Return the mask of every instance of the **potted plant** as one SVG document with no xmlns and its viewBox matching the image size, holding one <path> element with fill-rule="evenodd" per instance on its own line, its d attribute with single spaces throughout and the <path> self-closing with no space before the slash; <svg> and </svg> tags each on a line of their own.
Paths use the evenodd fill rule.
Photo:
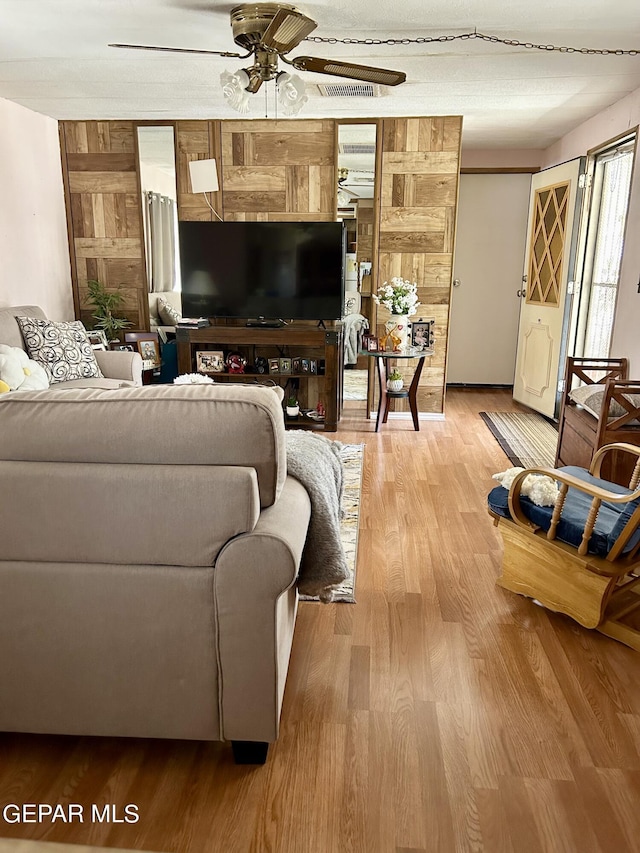
<svg viewBox="0 0 640 853">
<path fill-rule="evenodd" d="M 403 387 L 403 379 L 402 375 L 397 368 L 394 368 L 387 378 L 387 388 L 389 391 L 396 392 L 401 391 Z"/>
<path fill-rule="evenodd" d="M 109 342 L 118 340 L 118 336 L 121 331 L 133 325 L 129 320 L 114 315 L 121 308 L 125 298 L 118 287 L 116 290 L 108 290 L 99 280 L 88 280 L 87 284 L 89 296 L 88 300 L 94 309 L 93 318 L 97 321 L 94 325 L 94 329 L 100 329 L 104 331 Z"/>
<path fill-rule="evenodd" d="M 286 413 L 288 417 L 298 417 L 299 413 L 299 406 L 296 396 L 291 396 L 287 399 L 286 408 Z"/>
</svg>

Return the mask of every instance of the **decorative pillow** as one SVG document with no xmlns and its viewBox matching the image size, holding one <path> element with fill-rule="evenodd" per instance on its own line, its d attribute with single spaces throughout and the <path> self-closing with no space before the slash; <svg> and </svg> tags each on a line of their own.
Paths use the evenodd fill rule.
<svg viewBox="0 0 640 853">
<path fill-rule="evenodd" d="M 599 418 L 603 405 L 605 393 L 605 386 L 601 384 L 592 384 L 590 385 L 583 385 L 570 391 L 569 396 L 571 400 L 584 408 L 591 413 L 594 417 Z M 621 417 L 627 413 L 619 403 L 612 399 L 609 409 L 609 416 L 614 418 Z M 623 395 L 635 406 L 640 406 L 640 396 L 631 394 L 629 395 Z"/>
<path fill-rule="evenodd" d="M 97 363 L 94 352 L 88 339 L 85 327 L 80 321 L 66 322 L 56 322 L 35 318 L 15 317 L 20 326 L 29 356 L 44 368 L 51 384 L 79 379 L 104 378 Z"/>
<path fill-rule="evenodd" d="M 164 325 L 175 325 L 183 318 L 179 311 L 172 306 L 166 299 L 159 297 L 157 301 L 157 312 Z"/>
</svg>

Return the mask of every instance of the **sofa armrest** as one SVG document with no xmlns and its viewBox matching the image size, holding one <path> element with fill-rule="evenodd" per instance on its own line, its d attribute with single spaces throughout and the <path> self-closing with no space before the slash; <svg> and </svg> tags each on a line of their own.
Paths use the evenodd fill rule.
<svg viewBox="0 0 640 853">
<path fill-rule="evenodd" d="M 105 378 L 124 380 L 130 381 L 138 386 L 142 386 L 142 359 L 139 353 L 123 351 L 113 351 L 95 350 L 95 354 L 97 362 Z"/>
<path fill-rule="evenodd" d="M 221 730 L 224 739 L 272 742 L 277 738 L 282 699 L 287 672 L 297 604 L 297 592 L 293 586 L 296 580 L 311 513 L 308 493 L 298 481 L 288 476 L 277 502 L 263 511 L 253 531 L 233 539 L 222 549 L 215 564 L 214 581 L 215 606 L 218 620 Z"/>
</svg>

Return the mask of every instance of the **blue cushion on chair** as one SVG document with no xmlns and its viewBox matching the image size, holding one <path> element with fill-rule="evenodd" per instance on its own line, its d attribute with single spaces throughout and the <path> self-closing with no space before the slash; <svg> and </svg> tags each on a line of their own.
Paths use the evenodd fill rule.
<svg viewBox="0 0 640 853">
<path fill-rule="evenodd" d="M 623 506 L 606 501 L 602 502 L 593 532 L 588 545 L 588 553 L 600 556 L 606 556 L 635 509 L 640 503 L 640 499 Z M 591 506 L 592 498 L 574 488 L 569 487 L 563 510 L 556 532 L 557 539 L 577 548 L 581 543 L 585 522 Z M 521 497 L 520 502 L 523 513 L 530 521 L 546 531 L 550 528 L 553 506 L 538 507 L 526 497 Z M 557 469 L 572 475 L 586 482 L 619 494 L 631 494 L 629 489 L 592 476 L 584 469 L 572 466 Z M 505 518 L 511 518 L 508 505 L 508 490 L 500 485 L 491 491 L 488 497 L 489 508 L 496 514 Z M 640 528 L 634 535 L 626 547 L 625 552 L 634 547 L 640 537 Z"/>
</svg>

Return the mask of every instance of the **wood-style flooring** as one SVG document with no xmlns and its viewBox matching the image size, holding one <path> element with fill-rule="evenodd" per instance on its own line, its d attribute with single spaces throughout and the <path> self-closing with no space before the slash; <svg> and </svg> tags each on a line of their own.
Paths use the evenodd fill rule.
<svg viewBox="0 0 640 853">
<path fill-rule="evenodd" d="M 422 423 L 418 434 L 409 421 L 390 421 L 378 435 L 364 418 L 364 404 L 347 404 L 338 439 L 366 443 L 361 511 L 356 605 L 301 603 L 279 738 L 263 768 L 235 767 L 227 745 L 0 734 L 0 803 L 136 803 L 141 817 L 135 825 L 0 825 L 1 836 L 171 852 L 281 853 L 402 853 L 472 851 L 523 853 L 623 853 L 640 850 L 640 654 L 496 586 L 502 547 L 484 507 L 493 473 L 511 466 L 477 412 L 515 409 L 507 392 L 453 390 L 448 392 L 446 421 Z"/>
</svg>

